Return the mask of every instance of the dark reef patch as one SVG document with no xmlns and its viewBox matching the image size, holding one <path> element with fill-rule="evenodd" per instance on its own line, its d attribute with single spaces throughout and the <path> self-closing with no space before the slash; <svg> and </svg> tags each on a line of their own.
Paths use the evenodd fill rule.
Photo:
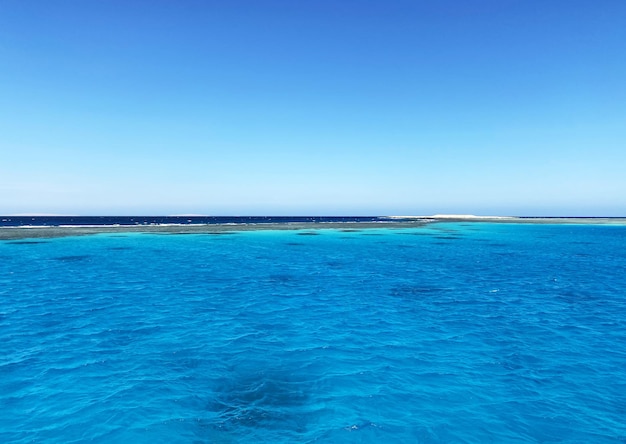
<svg viewBox="0 0 626 444">
<path fill-rule="evenodd" d="M 507 257 L 514 257 L 522 255 L 518 252 L 514 251 L 496 251 L 491 253 L 492 254 L 496 256 Z"/>
<path fill-rule="evenodd" d="M 326 263 L 328 267 L 333 268 L 344 268 L 345 264 L 343 262 L 335 261 L 330 261 Z"/>
<path fill-rule="evenodd" d="M 317 232 L 316 232 L 298 232 L 297 235 L 304 236 L 316 236 L 321 234 Z"/>
<path fill-rule="evenodd" d="M 30 245 L 39 244 L 50 243 L 47 241 L 8 241 L 7 244 L 20 245 Z"/>
<path fill-rule="evenodd" d="M 304 382 L 293 380 L 290 374 L 271 372 L 259 371 L 246 374 L 235 374 L 228 378 L 218 382 L 214 388 L 214 395 L 207 403 L 205 409 L 213 414 L 215 418 L 215 425 L 219 424 L 221 428 L 238 428 L 242 427 L 259 428 L 274 428 L 279 427 L 297 432 L 304 432 L 306 428 L 306 417 L 305 412 L 309 399 Z"/>
<path fill-rule="evenodd" d="M 92 257 L 89 255 L 68 255 L 70 256 L 65 256 L 53 257 L 52 260 L 63 262 L 75 262 L 84 261 L 89 259 Z"/>
<path fill-rule="evenodd" d="M 296 279 L 293 275 L 285 274 L 273 274 L 269 276 L 269 278 L 270 282 L 277 283 L 285 283 L 296 280 Z"/>
<path fill-rule="evenodd" d="M 449 289 L 440 287 L 424 286 L 402 286 L 390 289 L 390 294 L 395 297 L 410 299 L 416 299 L 436 295 L 440 295 L 449 292 Z"/>
</svg>

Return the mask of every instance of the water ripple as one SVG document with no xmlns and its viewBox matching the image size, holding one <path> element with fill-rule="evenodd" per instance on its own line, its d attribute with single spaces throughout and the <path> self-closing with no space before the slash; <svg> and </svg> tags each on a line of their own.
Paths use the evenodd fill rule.
<svg viewBox="0 0 626 444">
<path fill-rule="evenodd" d="M 625 282 L 621 272 L 626 269 L 626 237 L 621 227 L 449 224 L 439 229 L 342 231 L 306 232 L 244 232 L 218 243 L 215 236 L 101 236 L 55 239 L 36 246 L 0 244 L 0 278 L 0 391 L 4 416 L 0 415 L 0 439 L 4 442 L 415 442 L 626 443 L 626 373 Z"/>
</svg>

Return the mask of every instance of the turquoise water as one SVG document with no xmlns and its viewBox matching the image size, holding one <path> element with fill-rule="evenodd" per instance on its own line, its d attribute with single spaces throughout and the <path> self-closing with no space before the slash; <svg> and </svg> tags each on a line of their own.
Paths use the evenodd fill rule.
<svg viewBox="0 0 626 444">
<path fill-rule="evenodd" d="M 0 443 L 42 442 L 225 443 L 233 442 L 582 443 L 626 443 L 626 226 L 440 223 L 407 230 L 319 231 L 261 231 L 216 235 L 104 235 L 0 243 Z"/>
</svg>

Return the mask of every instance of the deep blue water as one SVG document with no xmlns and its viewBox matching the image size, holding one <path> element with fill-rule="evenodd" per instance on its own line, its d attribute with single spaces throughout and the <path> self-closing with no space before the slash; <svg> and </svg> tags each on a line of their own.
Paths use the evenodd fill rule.
<svg viewBox="0 0 626 444">
<path fill-rule="evenodd" d="M 382 222 L 392 220 L 387 217 L 381 216 L 0 216 L 0 227 L 39 226 L 80 225 L 146 225 L 179 224 L 187 225 L 200 224 L 251 224 L 301 222 Z"/>
<path fill-rule="evenodd" d="M 94 236 L 0 242 L 0 442 L 237 443 L 241 442 L 476 443 L 626 443 L 626 226 L 462 223 L 438 223 L 410 229 L 291 231 L 261 231 L 214 235 L 103 234 Z"/>
</svg>

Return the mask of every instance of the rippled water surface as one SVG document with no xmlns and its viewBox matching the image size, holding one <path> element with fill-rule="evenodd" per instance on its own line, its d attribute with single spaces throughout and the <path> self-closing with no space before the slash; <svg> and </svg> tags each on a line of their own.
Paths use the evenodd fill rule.
<svg viewBox="0 0 626 444">
<path fill-rule="evenodd" d="M 209 235 L 102 235 L 31 241 L 0 242 L 0 442 L 40 442 L 227 443 L 234 442 L 581 443 L 626 443 L 626 226 L 439 223 L 411 229 L 288 231 L 262 231 Z"/>
</svg>

